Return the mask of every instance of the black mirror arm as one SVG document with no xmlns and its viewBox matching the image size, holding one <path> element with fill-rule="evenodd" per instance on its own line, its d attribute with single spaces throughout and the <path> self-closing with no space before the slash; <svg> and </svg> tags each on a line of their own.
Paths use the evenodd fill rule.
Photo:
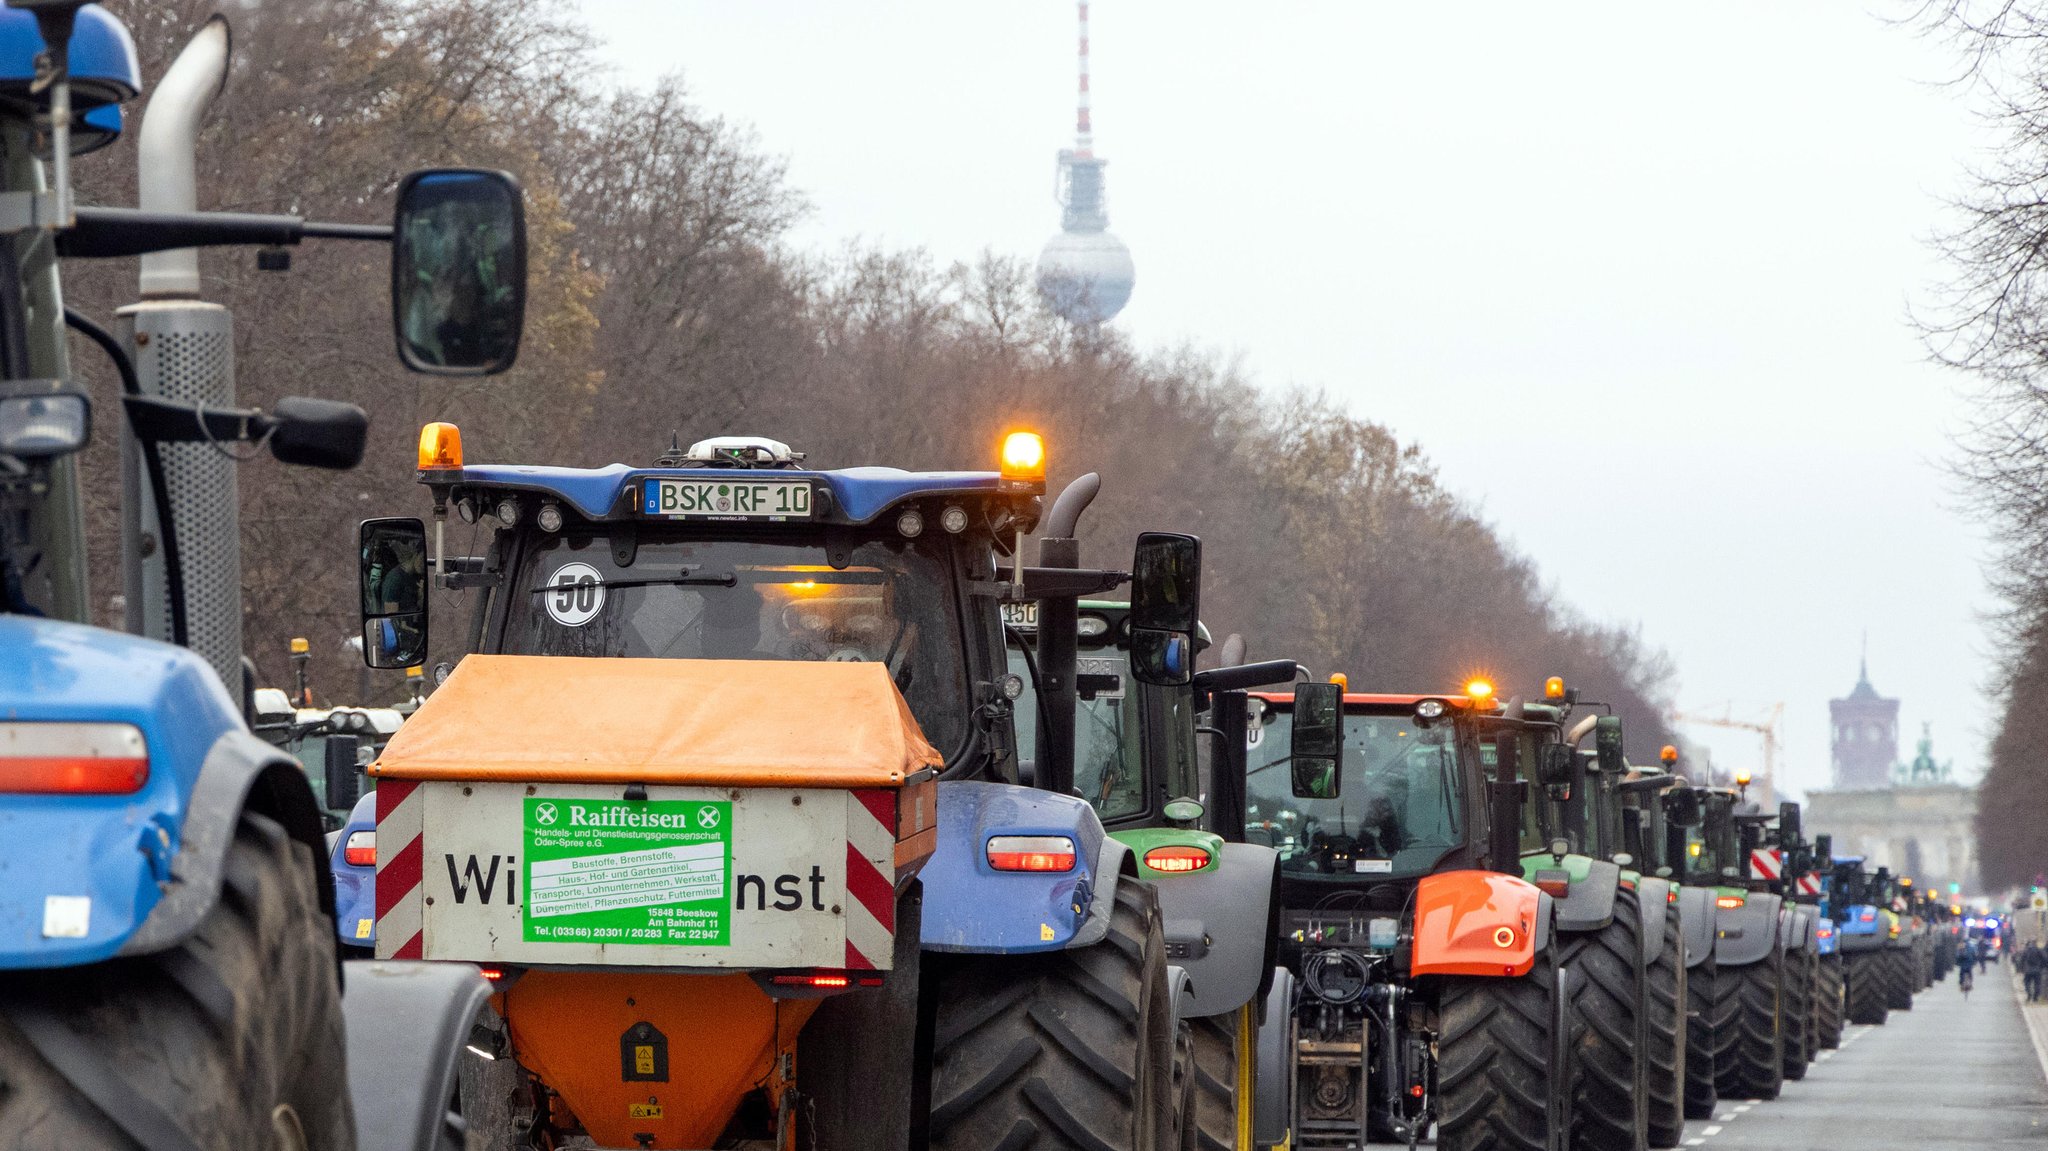
<svg viewBox="0 0 2048 1151">
<path fill-rule="evenodd" d="M 115 258 L 194 247 L 229 246 L 295 246 L 308 237 L 390 243 L 393 236 L 392 225 L 365 225 L 310 222 L 296 216 L 247 213 L 207 212 L 151 212 L 125 208 L 79 206 L 74 227 L 59 233 L 56 244 L 60 258 Z"/>
<path fill-rule="evenodd" d="M 1192 686 L 1198 692 L 1209 692 L 1233 690 L 1246 690 L 1258 687 L 1292 683 L 1304 669 L 1293 660 L 1275 660 L 1200 671 L 1193 675 Z"/>
<path fill-rule="evenodd" d="M 1023 569 L 1023 599 L 1042 600 L 1054 598 L 1078 598 L 1115 589 L 1130 580 L 1130 573 L 1110 570 L 1027 567 Z"/>
</svg>

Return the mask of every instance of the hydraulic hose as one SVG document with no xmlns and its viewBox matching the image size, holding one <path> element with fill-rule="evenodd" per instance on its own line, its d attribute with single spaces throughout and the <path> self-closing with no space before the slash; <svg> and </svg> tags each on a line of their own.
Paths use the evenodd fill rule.
<svg viewBox="0 0 2048 1151">
<path fill-rule="evenodd" d="M 164 559 L 172 642 L 180 646 L 188 646 L 185 591 L 175 526 L 167 490 L 159 444 L 137 436 L 150 487 Z M 98 345 L 114 363 L 126 396 L 141 397 L 142 391 L 134 363 L 118 340 L 103 328 L 76 310 L 66 306 L 64 317 L 66 324 Z"/>
</svg>

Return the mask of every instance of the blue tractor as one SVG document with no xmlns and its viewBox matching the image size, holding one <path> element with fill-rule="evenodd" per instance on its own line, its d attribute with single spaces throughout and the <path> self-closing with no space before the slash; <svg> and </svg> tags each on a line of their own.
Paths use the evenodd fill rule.
<svg viewBox="0 0 2048 1151">
<path fill-rule="evenodd" d="M 1028 432 L 1006 438 L 998 470 L 953 472 L 809 467 L 804 453 L 771 439 L 730 435 L 672 447 L 648 464 L 585 469 L 471 463 L 457 428 L 435 423 L 422 430 L 418 473 L 434 517 L 366 520 L 360 538 L 365 656 L 376 667 L 431 663 L 428 580 L 470 592 L 466 639 L 436 667 L 437 686 L 374 763 L 374 938 L 379 957 L 476 962 L 498 981 L 498 1030 L 482 1045 L 516 1070 L 522 1112 L 508 1121 L 544 1144 L 586 1135 L 602 1146 L 701 1147 L 718 1140 L 787 1139 L 840 1148 L 1179 1147 L 1192 1095 L 1158 895 L 1133 852 L 1074 789 L 1075 603 L 1130 582 L 1127 665 L 1138 684 L 1188 687 L 1194 674 L 1200 542 L 1182 535 L 1141 536 L 1128 574 L 1062 562 L 1079 508 L 1065 497 L 1044 509 L 1044 443 Z M 1064 615 L 1067 642 L 1038 649 L 1035 684 L 1008 668 L 1002 608 L 1027 603 Z M 1029 691 L 1041 717 L 1068 721 L 1021 770 L 1015 714 Z M 481 555 L 445 555 L 441 542 L 447 516 L 479 528 Z M 1026 567 L 1018 543 L 1035 529 L 1052 558 Z M 1164 784 L 1141 805 L 1165 811 Z"/>
<path fill-rule="evenodd" d="M 216 445 L 257 442 L 283 463 L 345 469 L 361 458 L 368 420 L 350 404 L 288 398 L 266 413 L 219 402 L 223 368 L 194 392 L 191 365 L 165 351 L 181 338 L 229 340 L 226 310 L 199 300 L 195 245 L 291 245 L 310 235 L 395 243 L 394 305 L 401 348 L 424 370 L 473 373 L 502 369 L 513 356 L 524 282 L 494 294 L 454 244 L 502 235 L 504 251 L 523 250 L 516 185 L 497 173 L 429 172 L 408 180 L 392 226 L 318 225 L 293 217 L 191 212 L 190 161 L 199 116 L 226 74 L 227 25 L 210 21 L 165 76 L 141 129 L 146 210 L 73 205 L 68 171 L 73 156 L 114 139 L 140 83 L 132 40 L 114 16 L 81 0 L 11 0 L 0 16 L 0 230 L 13 246 L 0 267 L 0 652 L 0 1046 L 0 1148 L 459 1147 L 460 1121 L 449 1116 L 457 1053 L 486 989 L 473 970 L 342 964 L 336 948 L 320 806 L 298 761 L 252 734 L 237 620 L 233 478 Z M 124 423 L 136 449 L 132 539 L 149 542 L 127 591 L 148 636 L 90 627 L 77 454 L 95 430 L 91 403 L 68 362 L 67 326 L 111 358 L 122 383 L 121 410 L 99 421 L 103 436 Z M 110 332 L 63 304 L 59 260 L 141 255 L 159 290 Z M 497 325 L 465 344 L 462 324 Z M 378 1105 L 353 1107 L 350 1082 Z"/>
</svg>

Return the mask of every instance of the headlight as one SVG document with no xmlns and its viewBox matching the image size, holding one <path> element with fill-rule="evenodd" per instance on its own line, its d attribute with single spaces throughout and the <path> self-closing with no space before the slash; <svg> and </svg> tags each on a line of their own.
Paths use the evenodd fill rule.
<svg viewBox="0 0 2048 1151">
<path fill-rule="evenodd" d="M 18 395 L 0 398 L 0 454 L 26 459 L 43 459 L 60 457 L 80 450 L 87 441 L 90 426 L 89 403 L 84 395 L 61 393 L 29 396 Z"/>
</svg>

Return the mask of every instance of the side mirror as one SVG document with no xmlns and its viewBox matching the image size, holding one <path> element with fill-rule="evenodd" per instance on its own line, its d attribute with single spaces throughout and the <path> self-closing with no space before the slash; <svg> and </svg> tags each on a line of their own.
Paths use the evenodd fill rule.
<svg viewBox="0 0 2048 1151">
<path fill-rule="evenodd" d="M 1558 743 L 1550 743 L 1542 746 L 1538 760 L 1539 782 L 1547 786 L 1567 786 L 1573 782 L 1575 753 L 1569 745 Z"/>
<path fill-rule="evenodd" d="M 1664 795 L 1664 811 L 1667 822 L 1680 827 L 1697 827 L 1703 822 L 1704 812 L 1699 793 L 1691 788 L 1682 787 L 1673 789 Z"/>
<path fill-rule="evenodd" d="M 1201 569 L 1201 546 L 1198 537 L 1169 533 L 1141 533 L 1133 557 L 1130 616 L 1130 658 L 1133 676 L 1145 684 L 1175 686 L 1190 684 L 1194 672 L 1196 631 L 1199 625 L 1199 600 Z"/>
<path fill-rule="evenodd" d="M 423 662 L 428 646 L 428 601 L 427 548 L 424 524 L 418 518 L 387 518 L 362 521 L 359 531 L 359 571 L 364 662 L 373 668 L 392 669 L 414 666 Z"/>
<path fill-rule="evenodd" d="M 1627 766 L 1623 753 L 1621 720 L 1619 716 L 1603 715 L 1597 718 L 1595 732 L 1596 759 L 1601 772 L 1617 777 L 1627 772 Z"/>
<path fill-rule="evenodd" d="M 512 175 L 496 171 L 452 168 L 415 171 L 399 184 L 392 243 L 392 304 L 399 358 L 413 371 L 441 375 L 488 375 L 504 371 L 514 364 L 522 333 L 527 273 L 522 191 Z"/>
<path fill-rule="evenodd" d="M 1333 682 L 1306 682 L 1297 685 L 1295 690 L 1290 741 L 1290 763 L 1293 793 L 1298 798 L 1330 799 L 1339 797 L 1343 743 L 1343 689 Z"/>
<path fill-rule="evenodd" d="M 281 464 L 349 471 L 361 462 L 367 440 L 368 416 L 364 410 L 352 404 L 301 397 L 285 397 L 272 407 L 269 418 L 274 422 L 269 443 L 271 453 Z"/>
<path fill-rule="evenodd" d="M 334 734 L 327 737 L 324 747 L 324 777 L 325 807 L 332 811 L 348 813 L 361 797 L 358 736 Z"/>
<path fill-rule="evenodd" d="M 1799 803 L 1787 801 L 1780 804 L 1778 827 L 1778 837 L 1781 845 L 1798 844 L 1802 840 L 1801 811 Z"/>
<path fill-rule="evenodd" d="M 1814 840 L 1813 852 L 1816 860 L 1816 868 L 1824 871 L 1831 869 L 1833 865 L 1832 854 L 1832 835 L 1823 833 L 1816 836 Z"/>
</svg>

